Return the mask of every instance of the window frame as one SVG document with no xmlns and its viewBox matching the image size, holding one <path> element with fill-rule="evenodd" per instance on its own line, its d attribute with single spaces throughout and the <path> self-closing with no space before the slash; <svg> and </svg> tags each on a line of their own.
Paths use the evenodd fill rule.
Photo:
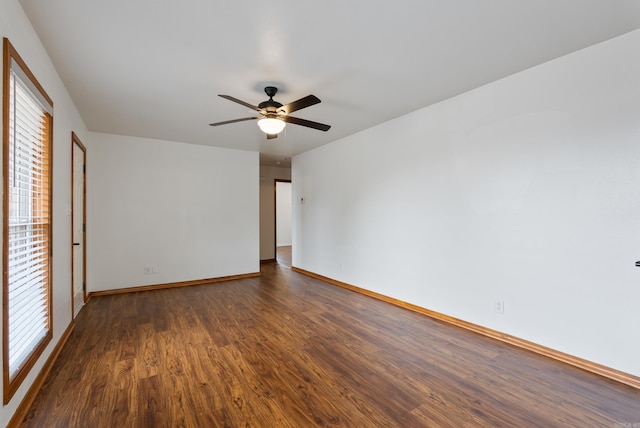
<svg viewBox="0 0 640 428">
<path fill-rule="evenodd" d="M 53 213 L 53 102 L 44 90 L 18 53 L 7 38 L 3 38 L 3 94 L 2 98 L 3 130 L 3 257 L 2 265 L 3 269 L 3 401 L 5 405 L 9 402 L 52 339 L 53 334 L 52 287 L 53 281 L 52 277 Z M 33 348 L 16 371 L 14 375 L 10 376 L 9 363 L 9 269 L 8 265 L 9 253 L 9 178 L 10 118 L 10 76 L 13 64 L 20 69 L 22 77 L 26 77 L 28 81 L 24 83 L 29 85 L 33 95 L 41 101 L 47 103 L 51 111 L 45 114 L 45 122 L 43 132 L 45 143 L 45 159 L 47 183 L 48 188 L 46 197 L 48 201 L 45 238 L 46 237 L 46 300 L 47 329 L 44 335 Z"/>
</svg>

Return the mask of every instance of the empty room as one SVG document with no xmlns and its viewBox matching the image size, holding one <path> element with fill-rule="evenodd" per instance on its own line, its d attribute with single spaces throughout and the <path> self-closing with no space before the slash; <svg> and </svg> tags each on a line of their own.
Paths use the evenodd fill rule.
<svg viewBox="0 0 640 428">
<path fill-rule="evenodd" d="M 587 427 L 640 428 L 640 2 L 631 0 L 503 0 L 300 2 L 142 1 L 0 0 L 0 35 L 2 39 L 2 273 L 3 397 L 1 427 Z"/>
</svg>

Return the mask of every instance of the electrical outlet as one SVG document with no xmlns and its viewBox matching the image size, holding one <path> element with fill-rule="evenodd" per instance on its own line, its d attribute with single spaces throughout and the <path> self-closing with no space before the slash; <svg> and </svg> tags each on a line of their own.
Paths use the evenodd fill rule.
<svg viewBox="0 0 640 428">
<path fill-rule="evenodd" d="M 152 274 L 153 272 L 152 267 L 148 266 L 145 266 L 144 269 L 144 274 L 147 275 Z"/>
<path fill-rule="evenodd" d="M 494 306 L 495 312 L 499 314 L 504 315 L 504 300 L 495 300 L 495 304 Z"/>
</svg>

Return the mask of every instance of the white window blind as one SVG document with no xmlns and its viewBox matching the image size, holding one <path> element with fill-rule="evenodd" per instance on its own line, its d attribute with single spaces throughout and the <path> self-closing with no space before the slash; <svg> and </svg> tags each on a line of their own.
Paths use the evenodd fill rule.
<svg viewBox="0 0 640 428">
<path fill-rule="evenodd" d="M 43 102 L 43 97 L 16 63 L 12 61 L 9 73 L 9 93 L 8 150 L 4 165 L 7 170 L 5 187 L 6 223 L 5 233 L 6 257 L 5 295 L 7 299 L 5 313 L 6 331 L 4 357 L 8 367 L 10 383 L 24 369 L 29 359 L 43 342 L 51 335 L 50 290 L 50 245 L 50 131 L 52 106 Z"/>
</svg>

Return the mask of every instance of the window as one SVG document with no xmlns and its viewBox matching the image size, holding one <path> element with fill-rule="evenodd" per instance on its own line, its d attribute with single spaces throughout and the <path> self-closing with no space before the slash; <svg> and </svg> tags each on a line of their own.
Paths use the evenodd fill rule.
<svg viewBox="0 0 640 428">
<path fill-rule="evenodd" d="M 8 40 L 4 38 L 3 98 L 3 316 L 3 342 L 4 404 L 9 401 L 52 337 L 51 300 L 51 220 L 52 216 L 51 157 L 52 112 L 53 104 Z"/>
</svg>

